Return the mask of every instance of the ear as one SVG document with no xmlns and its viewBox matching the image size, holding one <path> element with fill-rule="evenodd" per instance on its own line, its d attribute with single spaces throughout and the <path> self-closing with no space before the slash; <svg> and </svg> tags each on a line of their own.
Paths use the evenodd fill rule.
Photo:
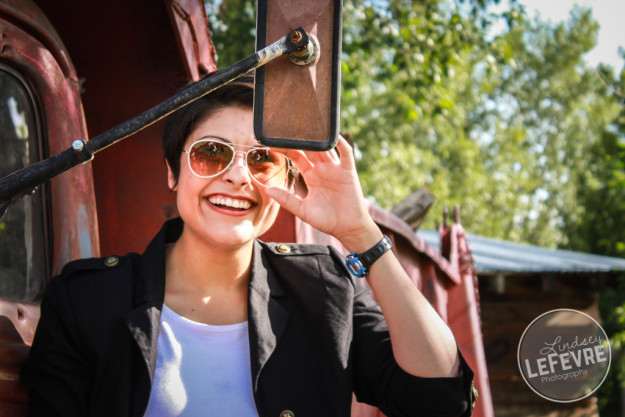
<svg viewBox="0 0 625 417">
<path fill-rule="evenodd" d="M 175 178 L 171 168 L 167 160 L 166 162 L 167 170 L 168 182 L 168 186 L 171 191 L 176 191 L 177 189 L 177 182 Z"/>
</svg>

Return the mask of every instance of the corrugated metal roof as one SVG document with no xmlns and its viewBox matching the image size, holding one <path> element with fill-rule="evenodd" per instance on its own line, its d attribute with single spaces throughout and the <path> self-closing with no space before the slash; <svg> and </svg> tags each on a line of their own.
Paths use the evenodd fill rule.
<svg viewBox="0 0 625 417">
<path fill-rule="evenodd" d="M 564 273 L 625 271 L 625 259 L 590 254 L 565 250 L 549 249 L 534 245 L 522 244 L 480 236 L 473 234 L 467 233 L 468 243 L 474 257 L 478 273 L 489 274 L 497 272 L 560 272 Z M 439 251 L 440 242 L 439 233 L 435 230 L 418 230 L 417 235 Z"/>
</svg>

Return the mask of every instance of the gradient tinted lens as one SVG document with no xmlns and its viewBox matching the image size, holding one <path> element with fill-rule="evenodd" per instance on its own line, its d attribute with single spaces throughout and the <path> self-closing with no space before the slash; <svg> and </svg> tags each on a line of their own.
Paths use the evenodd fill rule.
<svg viewBox="0 0 625 417">
<path fill-rule="evenodd" d="M 282 154 L 267 148 L 255 148 L 248 151 L 246 160 L 249 172 L 253 175 L 255 179 L 264 184 L 271 185 L 276 185 L 283 182 L 287 173 L 287 158 Z"/>
<path fill-rule="evenodd" d="M 201 141 L 194 144 L 189 153 L 189 161 L 192 171 L 197 175 L 203 177 L 209 177 L 214 176 L 224 171 L 232 160 L 234 155 L 233 149 L 226 145 L 219 142 L 209 141 Z"/>
</svg>

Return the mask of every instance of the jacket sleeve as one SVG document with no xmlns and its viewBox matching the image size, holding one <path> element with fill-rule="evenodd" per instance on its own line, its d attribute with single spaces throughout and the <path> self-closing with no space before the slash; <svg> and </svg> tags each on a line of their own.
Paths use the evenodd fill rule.
<svg viewBox="0 0 625 417">
<path fill-rule="evenodd" d="M 352 351 L 354 362 L 354 381 L 355 393 L 358 401 L 376 406 L 389 417 L 398 416 L 428 416 L 445 417 L 470 416 L 472 411 L 473 391 L 472 387 L 473 373 L 461 354 L 461 371 L 458 377 L 432 378 L 423 378 L 410 375 L 401 369 L 394 359 L 387 324 L 378 305 L 372 298 L 369 292 L 362 289 L 356 284 L 356 292 L 354 300 L 354 333 Z"/>
<path fill-rule="evenodd" d="M 60 276 L 51 280 L 41 304 L 41 315 L 28 359 L 22 370 L 21 377 L 30 386 L 29 407 L 28 416 L 61 416 L 66 417 L 87 415 L 89 393 L 92 379 L 89 366 L 79 342 L 70 301 L 64 280 Z"/>
</svg>

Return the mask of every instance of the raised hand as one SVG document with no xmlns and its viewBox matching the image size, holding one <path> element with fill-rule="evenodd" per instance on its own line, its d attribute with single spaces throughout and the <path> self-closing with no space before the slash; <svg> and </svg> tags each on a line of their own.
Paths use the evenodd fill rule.
<svg viewBox="0 0 625 417">
<path fill-rule="evenodd" d="M 352 149 L 345 139 L 340 137 L 336 148 L 340 154 L 340 158 L 335 151 L 317 152 L 294 150 L 284 150 L 283 152 L 297 167 L 305 180 L 308 188 L 308 194 L 303 199 L 281 188 L 266 187 L 267 194 L 286 209 L 320 231 L 330 234 L 340 240 L 348 250 L 366 249 L 379 240 L 381 233 L 368 213 L 366 200 L 363 195 L 356 170 Z"/>
</svg>

